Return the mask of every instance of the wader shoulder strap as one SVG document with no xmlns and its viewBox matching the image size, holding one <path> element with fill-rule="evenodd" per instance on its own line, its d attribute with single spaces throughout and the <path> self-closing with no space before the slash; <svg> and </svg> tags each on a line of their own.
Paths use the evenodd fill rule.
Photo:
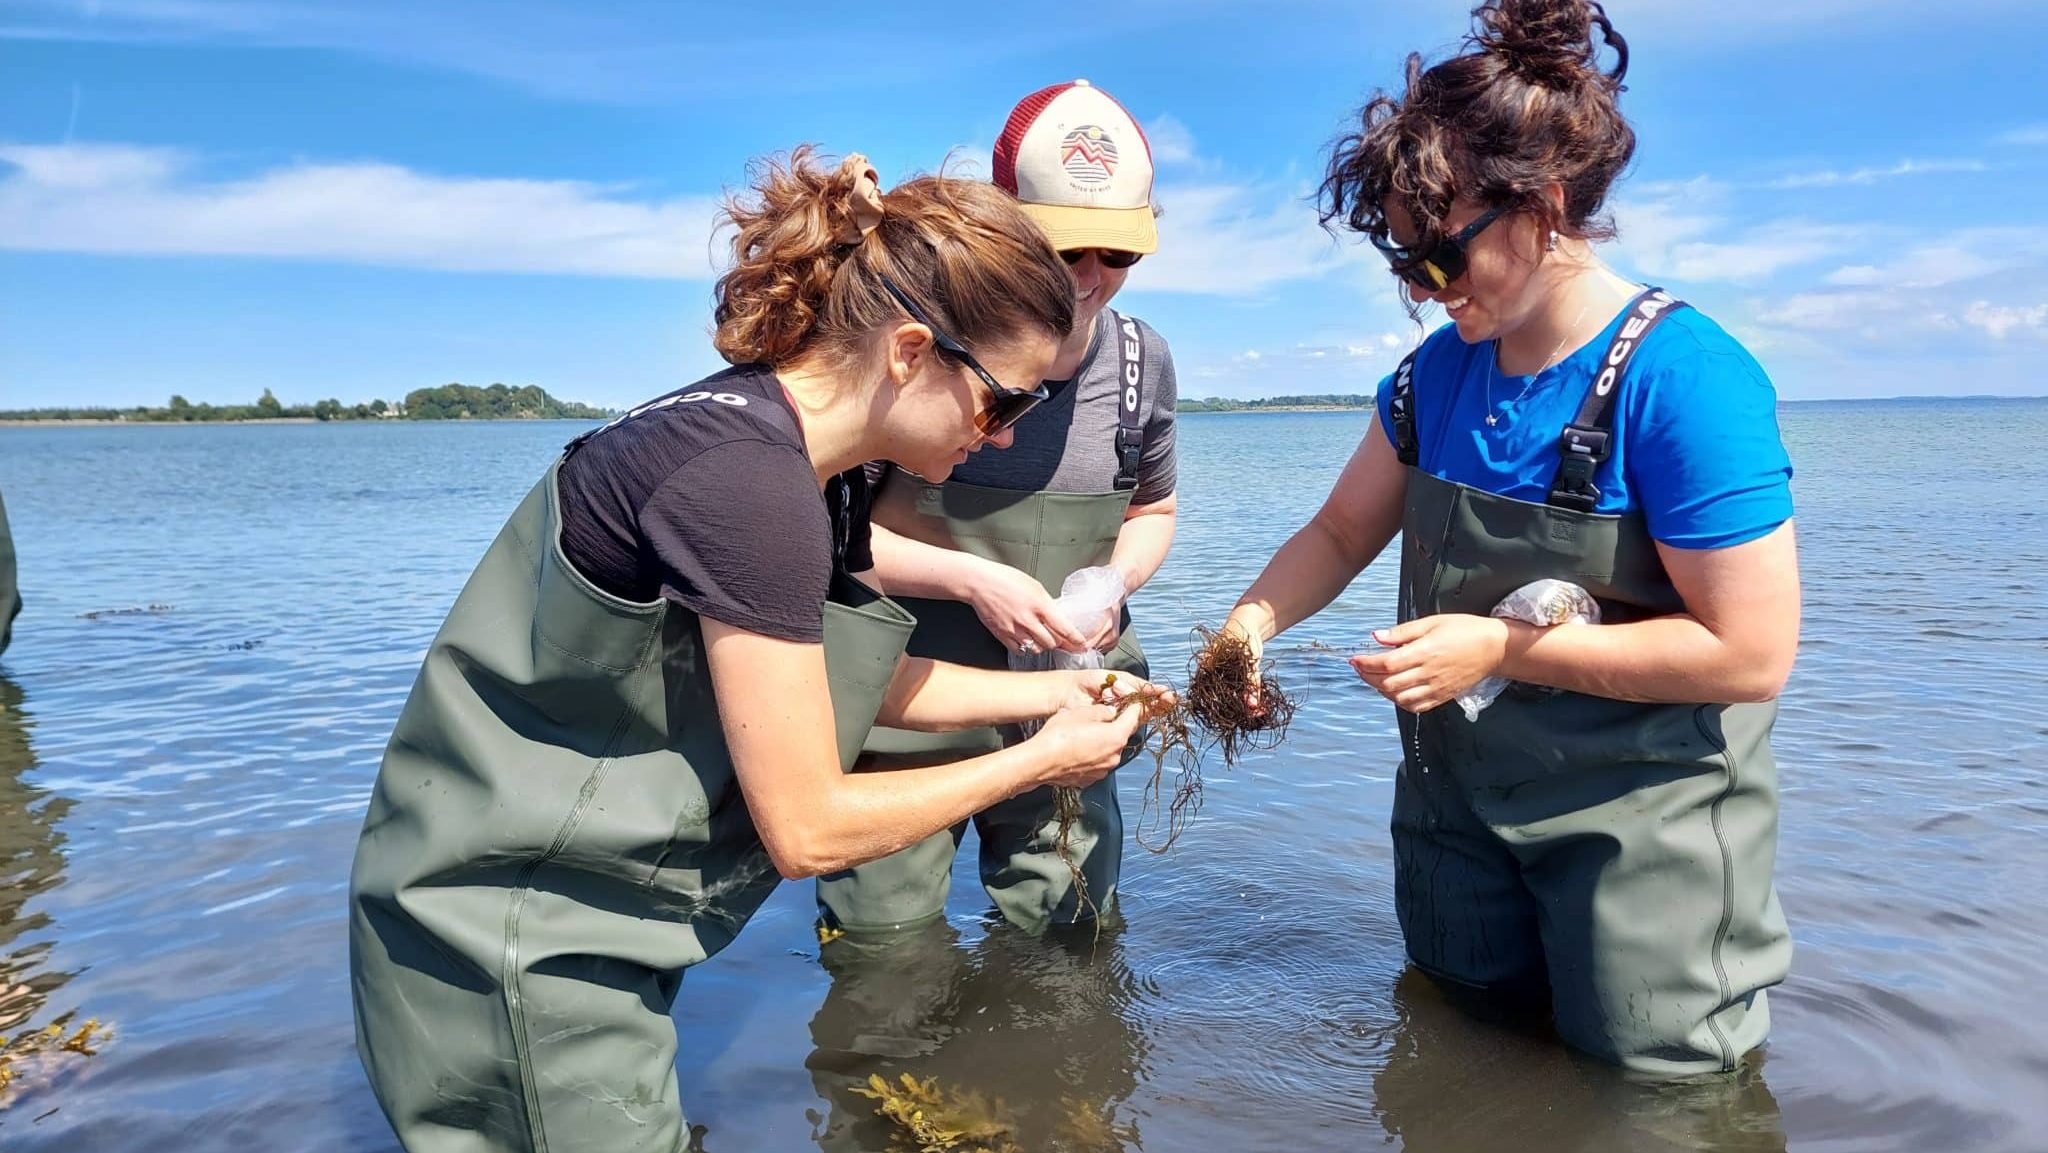
<svg viewBox="0 0 2048 1153">
<path fill-rule="evenodd" d="M 1419 463 L 1419 445 L 1416 434 L 1413 401 L 1413 373 L 1415 361 L 1420 351 L 1419 345 L 1401 361 L 1394 374 L 1390 401 L 1391 431 L 1398 458 L 1402 464 L 1413 467 Z"/>
<path fill-rule="evenodd" d="M 1551 506 L 1586 513 L 1594 512 L 1602 493 L 1592 482 L 1597 469 L 1612 453 L 1614 402 L 1618 385 L 1633 357 L 1651 331 L 1671 312 L 1685 306 L 1659 287 L 1649 287 L 1632 301 L 1600 364 L 1600 368 L 1579 408 L 1576 419 L 1565 427 L 1559 443 L 1560 465 L 1546 502 Z"/>
<path fill-rule="evenodd" d="M 1141 419 L 1143 344 L 1142 328 L 1135 319 L 1109 311 L 1115 331 L 1119 353 L 1119 416 L 1115 442 L 1118 465 L 1114 481 L 1115 491 L 1133 491 L 1138 485 L 1138 476 L 1143 447 L 1144 431 Z"/>
</svg>

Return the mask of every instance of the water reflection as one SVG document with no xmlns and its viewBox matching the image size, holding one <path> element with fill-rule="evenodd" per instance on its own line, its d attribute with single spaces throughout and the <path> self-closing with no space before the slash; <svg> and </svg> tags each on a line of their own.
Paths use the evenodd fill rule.
<svg viewBox="0 0 2048 1153">
<path fill-rule="evenodd" d="M 821 960 L 834 982 L 811 1023 L 813 1050 L 807 1062 L 817 1094 L 829 1104 L 813 1135 L 830 1153 L 908 1149 L 890 1123 L 875 1115 L 875 1102 L 853 1092 L 876 1074 L 894 1086 L 904 1074 L 960 1095 L 977 1095 L 1004 1124 L 1010 1144 L 1035 1153 L 1098 1153 L 1142 1147 L 1125 1105 L 1143 1073 L 1148 1044 L 1129 1022 L 1134 983 L 1123 952 L 1121 924 L 1105 923 L 1098 938 L 1087 929 L 1035 938 L 997 920 L 978 941 L 964 947 L 955 926 L 944 921 L 879 940 L 848 936 L 823 946 Z"/>
<path fill-rule="evenodd" d="M 1501 1148 L 1508 1141 L 1522 1153 L 1715 1150 L 1730 1153 L 1784 1153 L 1786 1140 L 1777 1102 L 1763 1079 L 1761 1050 L 1734 1074 L 1649 1084 L 1613 1068 L 1570 1053 L 1542 1020 L 1486 1012 L 1482 1006 L 1454 1002 L 1421 972 L 1409 968 L 1392 989 L 1397 1023 L 1384 1064 L 1374 1078 L 1374 1110 L 1385 1131 L 1414 1153 L 1460 1153 Z"/>
<path fill-rule="evenodd" d="M 70 975 L 44 968 L 52 943 L 45 939 L 16 949 L 18 939 L 48 926 L 47 913 L 24 914 L 25 907 L 35 897 L 61 883 L 65 861 L 62 851 L 65 839 L 58 826 L 72 804 L 23 779 L 37 765 L 29 735 L 33 724 L 23 707 L 25 695 L 19 684 L 0 676 L 0 1033 L 24 1023 Z"/>
<path fill-rule="evenodd" d="M 53 942 L 46 938 L 18 945 L 23 936 L 36 936 L 50 924 L 47 913 L 25 913 L 29 902 L 63 882 L 65 837 L 59 826 L 72 803 L 24 780 L 37 763 L 30 738 L 33 723 L 24 708 L 25 693 L 18 684 L 0 675 L 0 1032 L 8 1041 L 0 1044 L 0 1110 L 16 1102 L 65 1050 L 89 1052 L 101 1033 L 92 1026 L 81 1032 L 71 1029 L 71 1013 L 46 1023 L 59 1031 L 46 1037 L 31 1027 L 52 993 L 72 976 L 47 965 Z"/>
</svg>

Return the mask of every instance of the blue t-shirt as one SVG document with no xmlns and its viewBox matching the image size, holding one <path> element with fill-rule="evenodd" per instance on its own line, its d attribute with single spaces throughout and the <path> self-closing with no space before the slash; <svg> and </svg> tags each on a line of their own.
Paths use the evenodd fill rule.
<svg viewBox="0 0 2048 1153">
<path fill-rule="evenodd" d="M 1792 517 L 1791 466 L 1776 424 L 1776 391 L 1760 366 L 1736 340 L 1710 319 L 1689 306 L 1669 313 L 1640 347 L 1617 389 L 1611 455 L 1595 472 L 1599 513 L 1641 512 L 1653 539 L 1670 546 L 1695 549 L 1728 547 L 1764 536 Z M 1559 464 L 1559 437 L 1578 411 L 1612 336 L 1628 310 L 1624 307 L 1597 337 L 1536 377 L 1500 375 L 1491 342 L 1467 345 L 1447 323 L 1422 343 L 1412 379 L 1420 468 L 1443 479 L 1538 504 L 1546 501 Z M 1391 442 L 1391 373 L 1378 387 L 1380 426 Z M 1489 377 L 1495 426 L 1487 426 Z"/>
</svg>

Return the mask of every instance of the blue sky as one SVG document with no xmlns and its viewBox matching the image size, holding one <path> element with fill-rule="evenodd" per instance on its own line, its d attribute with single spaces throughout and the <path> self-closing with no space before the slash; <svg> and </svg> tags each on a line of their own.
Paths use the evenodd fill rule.
<svg viewBox="0 0 2048 1153">
<path fill-rule="evenodd" d="M 1191 397 L 1369 391 L 1416 335 L 1377 256 L 1318 230 L 1309 198 L 1328 142 L 1372 87 L 1397 83 L 1406 51 L 1447 52 L 1466 28 L 1468 5 L 1444 0 L 1140 0 L 1134 3 L 743 5 L 641 0 L 0 0 L 0 407 L 247 400 L 266 386 L 288 401 L 385 398 L 444 381 L 536 383 L 563 397 L 622 407 L 717 367 L 706 337 L 716 197 L 742 180 L 747 158 L 807 141 L 871 155 L 888 181 L 956 157 L 985 175 L 987 150 L 1014 100 L 1045 84 L 1084 75 L 1116 95 L 1148 128 L 1159 163 L 1162 252 L 1138 267 L 1119 302 L 1165 334 Z M 1609 13 L 1634 50 L 1625 107 L 1640 135 L 1637 163 L 1612 202 L 1623 235 L 1606 250 L 1619 269 L 1672 287 L 1747 340 L 1789 399 L 1914 394 L 2041 394 L 2048 347 L 2048 9 L 2035 0 L 1613 0 Z"/>
</svg>

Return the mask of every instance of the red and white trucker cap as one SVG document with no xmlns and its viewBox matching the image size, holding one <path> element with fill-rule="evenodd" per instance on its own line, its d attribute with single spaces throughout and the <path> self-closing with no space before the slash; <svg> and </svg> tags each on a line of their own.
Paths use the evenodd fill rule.
<svg viewBox="0 0 2048 1153">
<path fill-rule="evenodd" d="M 994 182 L 1017 197 L 1023 210 L 1043 228 L 1056 249 L 1103 248 L 1150 254 L 1157 250 L 1157 232 L 1150 200 L 1154 171 L 1148 143 L 1134 118 L 1113 98 L 1083 79 L 1044 88 L 1021 101 L 1012 112 L 993 150 Z"/>
</svg>

